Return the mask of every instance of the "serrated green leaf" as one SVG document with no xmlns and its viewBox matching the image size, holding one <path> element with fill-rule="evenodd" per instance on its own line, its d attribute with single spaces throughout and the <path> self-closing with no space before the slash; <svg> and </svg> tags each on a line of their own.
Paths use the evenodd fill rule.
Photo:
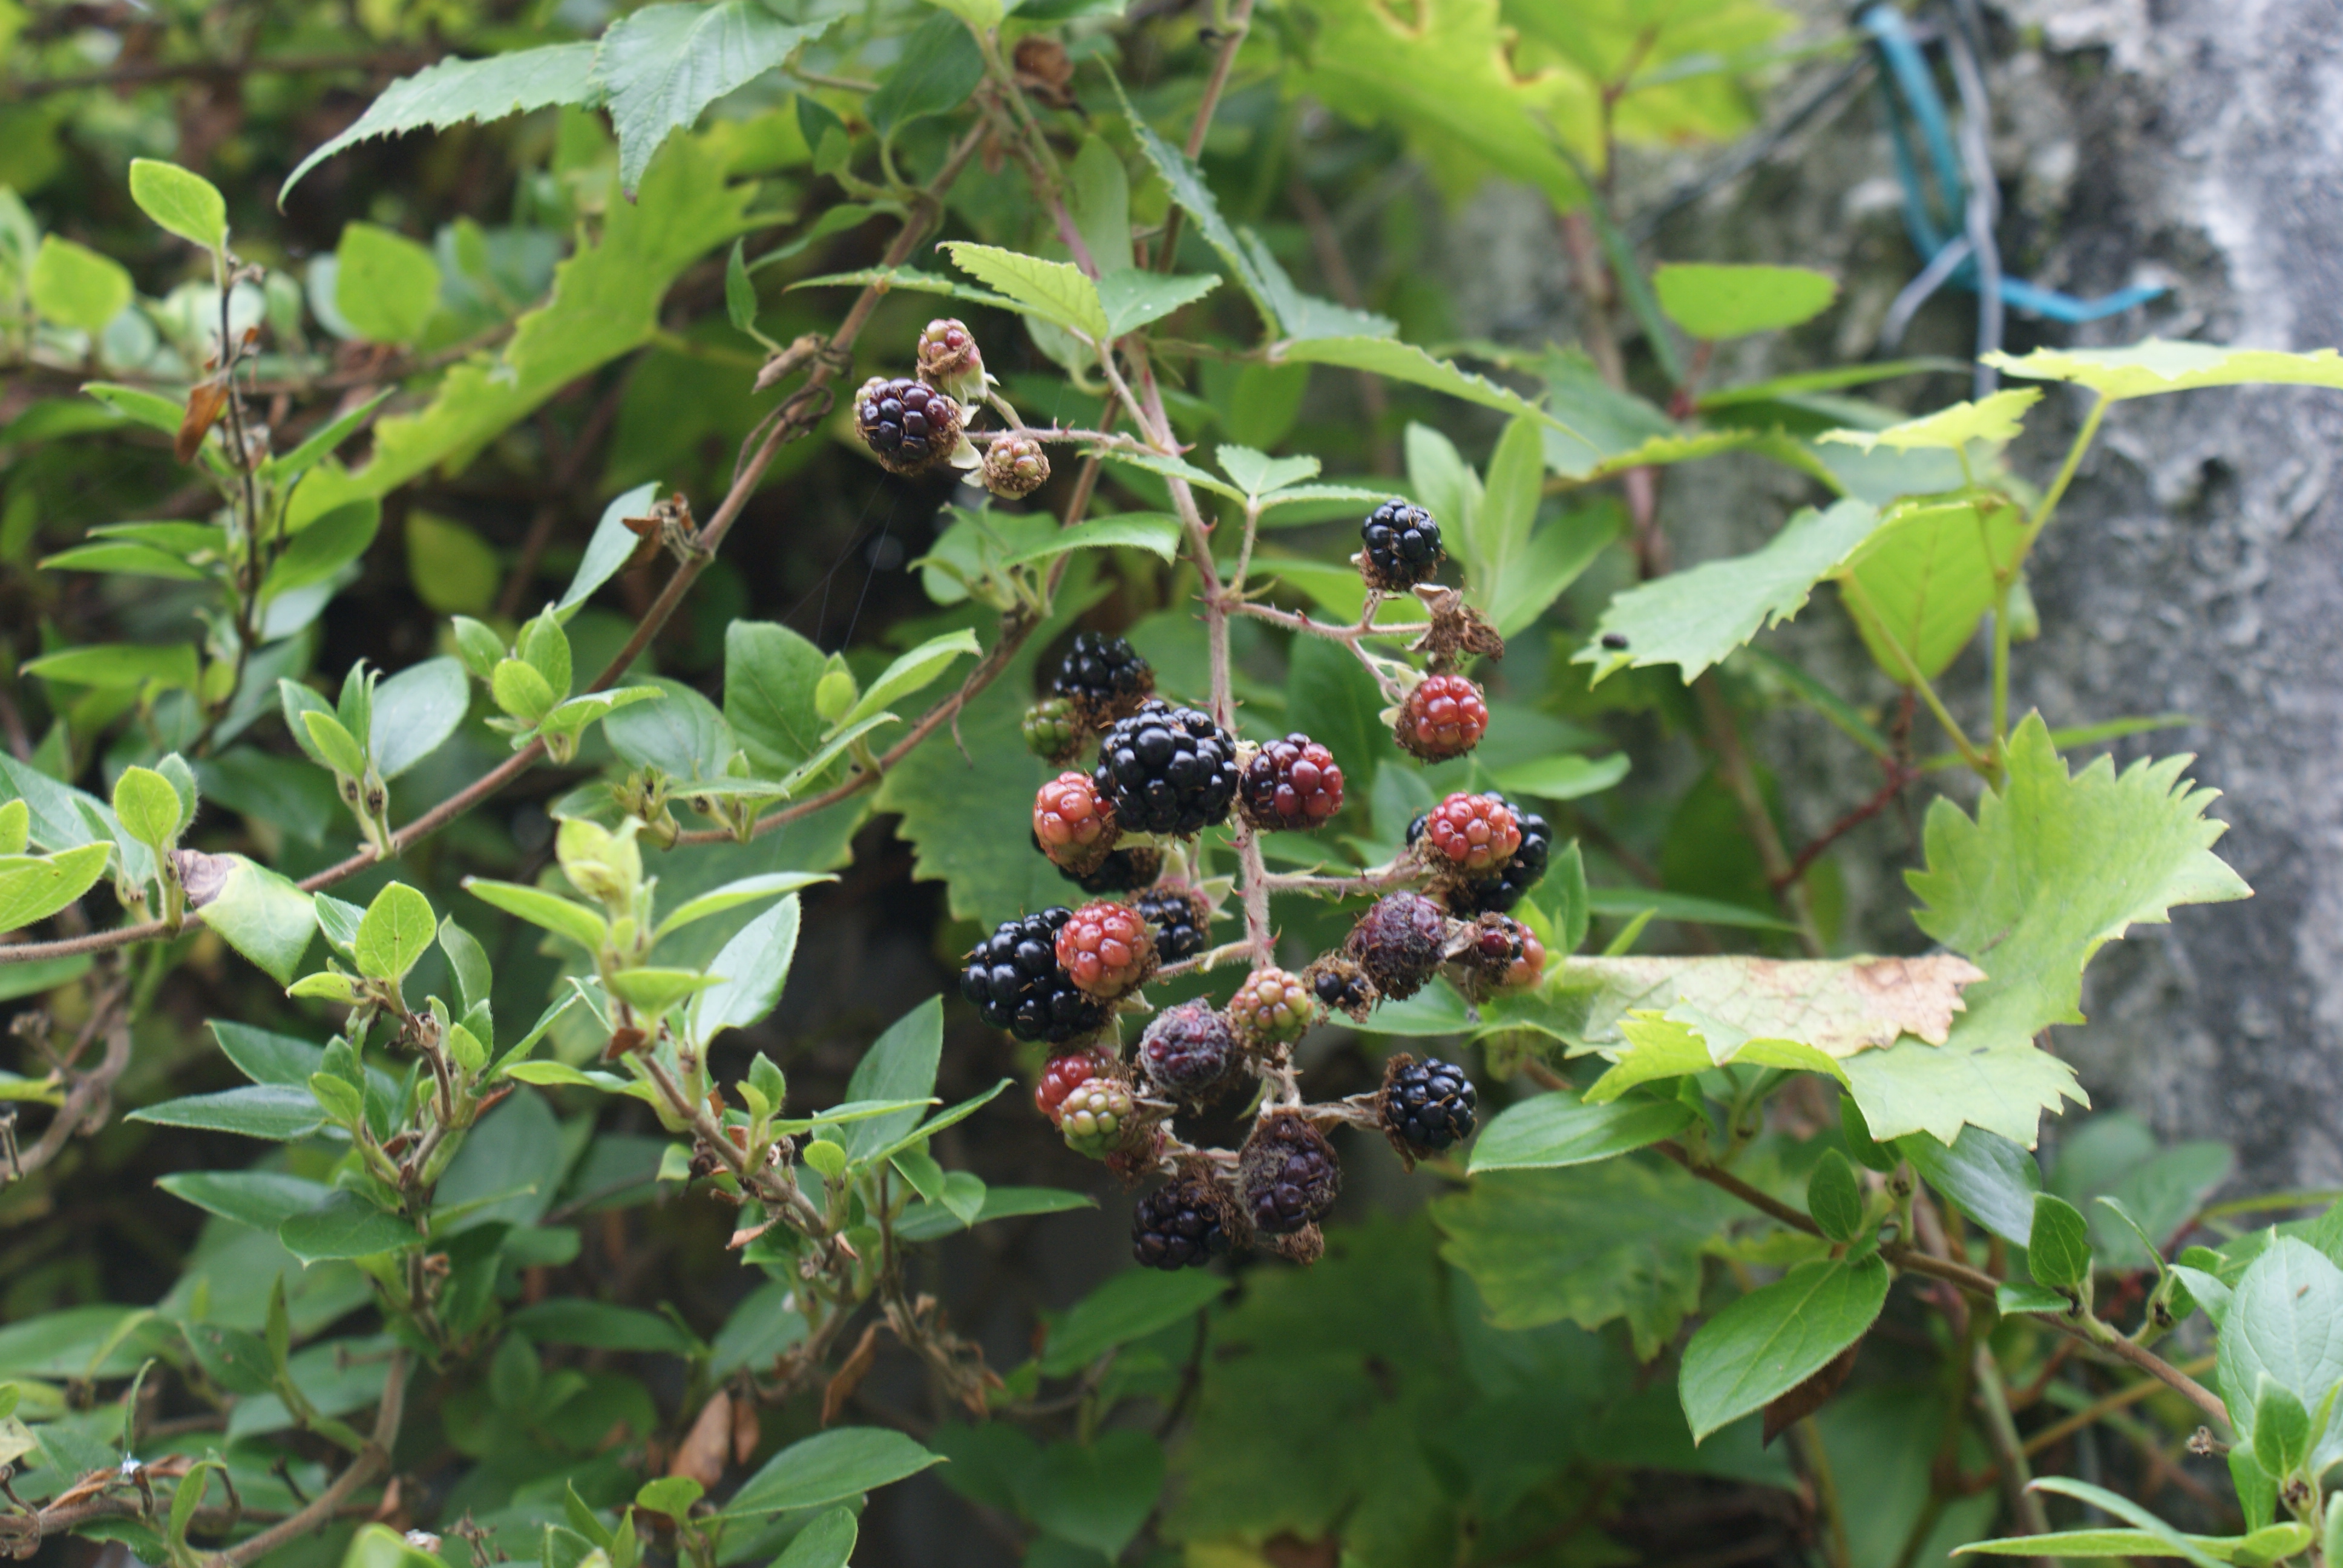
<svg viewBox="0 0 2343 1568">
<path fill-rule="evenodd" d="M 1638 1360 L 1650 1360 L 1673 1338 L 1684 1317 L 1698 1308 L 1703 1251 L 1738 1212 L 1732 1199 L 1704 1183 L 1687 1182 L 1672 1165 L 1663 1171 L 1629 1156 L 1557 1170 L 1500 1171 L 1475 1177 L 1469 1191 L 1434 1201 L 1432 1217 L 1444 1237 L 1441 1256 L 1473 1278 L 1494 1326 L 1508 1330 L 1530 1329 L 1568 1319 L 1591 1331 L 1624 1317 Z"/>
<path fill-rule="evenodd" d="M 1881 514 L 1865 502 L 1846 498 L 1824 511 L 1802 510 L 1765 547 L 1745 556 L 1705 563 L 1644 584 L 1614 597 L 1598 623 L 1596 634 L 1573 658 L 1574 663 L 1594 666 L 1593 683 L 1622 668 L 1674 663 L 1687 683 L 1767 628 L 1792 619 L 1805 604 L 1815 587 L 1849 559 L 1876 528 Z"/>
<path fill-rule="evenodd" d="M 1608 1071 L 1588 1087 L 1586 1098 L 1594 1104 L 1614 1101 L 1629 1090 L 1647 1082 L 1697 1074 L 1730 1064 L 1816 1071 L 1844 1081 L 1843 1069 L 1834 1057 L 1812 1045 L 1795 1040 L 1753 1036 L 1713 1018 L 1697 1018 L 1695 1010 L 1680 1003 L 1668 1016 L 1643 1011 L 1630 1013 L 1620 1028 L 1626 1042 Z"/>
<path fill-rule="evenodd" d="M 2022 357 L 1998 352 L 1985 356 L 1983 360 L 2006 373 L 2029 378 L 2069 381 L 2094 388 L 2113 400 L 2200 387 L 2253 384 L 2270 384 L 2343 387 L 2343 360 L 2332 347 L 2300 354 L 2151 338 L 2128 347 L 2097 349 L 2036 349 Z"/>
<path fill-rule="evenodd" d="M 598 45 L 574 42 L 518 51 L 473 61 L 445 59 L 409 77 L 395 80 L 356 122 L 310 153 L 290 174 L 279 192 L 280 206 L 294 186 L 319 163 L 357 142 L 425 127 L 442 129 L 468 121 L 495 119 L 557 104 L 585 104 L 598 95 L 591 78 Z"/>
<path fill-rule="evenodd" d="M 1166 317 L 1211 292 L 1220 281 L 1214 276 L 1171 276 L 1128 267 L 1101 274 L 1094 286 L 1105 313 L 1108 337 L 1117 337 Z"/>
<path fill-rule="evenodd" d="M 1114 337 L 1097 285 L 1071 263 L 1051 262 L 994 246 L 965 242 L 948 242 L 941 246 L 962 270 L 1014 302 L 1021 310 L 1081 335 L 1099 346 Z"/>
<path fill-rule="evenodd" d="M 797 49 L 826 30 L 828 23 L 791 25 L 758 0 L 720 0 L 716 5 L 667 4 L 649 5 L 622 16 L 605 32 L 593 67 L 594 85 L 608 95 L 608 106 L 618 140 L 620 184 L 632 196 L 652 156 L 671 133 L 689 128 L 708 105 L 787 62 Z"/>
<path fill-rule="evenodd" d="M 1742 1296 L 1701 1327 L 1685 1348 L 1678 1382 L 1681 1401 L 1696 1443 L 1725 1424 L 1758 1410 L 1813 1375 L 1865 1333 L 1883 1307 L 1890 1282 L 1885 1264 L 1875 1256 L 1851 1265 L 1842 1259 L 1798 1264 L 1779 1281 Z"/>
<path fill-rule="evenodd" d="M 1651 282 L 1660 309 L 1694 338 L 1724 339 L 1795 326 L 1826 310 L 1837 295 L 1838 284 L 1830 275 L 1802 267 L 1771 266 L 1671 263 L 1655 268 Z"/>
<path fill-rule="evenodd" d="M 2216 794 L 2181 779 L 2186 756 L 2137 763 L 2118 775 L 2105 757 L 2070 777 L 2038 715 L 2028 715 L 2011 737 L 2006 786 L 1984 797 L 1975 819 L 1944 799 L 1931 807 L 1926 824 L 1927 868 L 1906 876 L 1924 905 L 1914 918 L 1931 937 L 1977 960 L 1989 977 L 1965 992 L 1966 1010 L 1940 1048 L 1906 1041 L 1847 1062 L 1849 1079 L 1875 1136 L 1891 1139 L 1922 1130 L 1948 1143 L 1965 1123 L 1984 1126 L 2030 1148 L 2036 1140 L 2040 1111 L 2082 1096 L 2069 1068 L 2033 1046 L 2034 1034 L 2049 1024 L 2080 1022 L 2081 973 L 2097 950 L 2136 923 L 2164 923 L 2175 904 L 2234 900 L 2250 891 L 2209 849 L 2225 827 L 2203 813 Z"/>
<path fill-rule="evenodd" d="M 2034 1282 L 2055 1290 L 2077 1291 L 2090 1279 L 2091 1268 L 2087 1222 L 2074 1206 L 2052 1194 L 2039 1193 L 2035 1195 L 2027 1243 L 2027 1267 Z"/>
<path fill-rule="evenodd" d="M 1818 441 L 1855 446 L 1867 453 L 1884 445 L 1901 452 L 1921 447 L 1958 451 L 1974 442 L 1997 446 L 2014 440 L 2021 431 L 2024 415 L 2043 396 L 2037 387 L 1999 391 L 1976 402 L 1960 402 L 1940 411 L 1875 430 L 1836 429 L 1822 433 Z"/>
<path fill-rule="evenodd" d="M 1910 683 L 1907 667 L 1890 648 L 1890 642 L 1904 651 L 1924 678 L 1934 680 L 1977 635 L 1981 619 L 1994 605 L 1997 573 L 2015 574 L 2026 529 L 2023 515 L 2008 506 L 1919 502 L 1896 504 L 1885 512 L 1879 528 L 1839 573 L 1850 614 L 1879 668 L 1900 685 Z"/>
</svg>

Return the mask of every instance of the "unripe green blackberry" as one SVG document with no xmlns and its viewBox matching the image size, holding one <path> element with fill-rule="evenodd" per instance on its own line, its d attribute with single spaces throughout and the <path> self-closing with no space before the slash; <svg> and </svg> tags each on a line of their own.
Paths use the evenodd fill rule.
<svg viewBox="0 0 2343 1568">
<path fill-rule="evenodd" d="M 1114 1078 L 1095 1077 L 1073 1089 L 1060 1104 L 1057 1121 L 1067 1145 L 1077 1152 L 1094 1159 L 1107 1159 L 1129 1143 L 1137 1130 L 1139 1107 L 1129 1087 Z"/>
<path fill-rule="evenodd" d="M 1299 977 L 1274 966 L 1253 970 L 1231 1000 L 1226 1011 L 1241 1040 L 1250 1049 L 1263 1050 L 1299 1040 L 1314 1020 L 1315 1011 L 1311 991 Z"/>
<path fill-rule="evenodd" d="M 930 321 L 921 335 L 915 351 L 920 379 L 965 406 L 974 406 L 985 400 L 988 379 L 980 349 L 970 329 L 957 318 L 938 318 Z"/>
<path fill-rule="evenodd" d="M 1041 442 L 1031 437 L 1006 434 L 987 446 L 980 472 L 981 482 L 990 494 L 1011 499 L 1022 498 L 1041 487 L 1051 476 L 1051 466 Z"/>
<path fill-rule="evenodd" d="M 1071 759 L 1080 746 L 1085 730 L 1072 703 L 1064 699 L 1053 697 L 1038 701 L 1027 709 L 1021 727 L 1025 744 L 1033 754 L 1056 765 Z"/>
</svg>

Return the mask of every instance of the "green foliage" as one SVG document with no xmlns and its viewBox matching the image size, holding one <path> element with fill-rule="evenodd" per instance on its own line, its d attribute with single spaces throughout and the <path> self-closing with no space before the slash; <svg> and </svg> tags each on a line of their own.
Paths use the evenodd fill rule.
<svg viewBox="0 0 2343 1568">
<path fill-rule="evenodd" d="M 960 1493 L 1032 1563 L 1615 1563 L 1644 1551 L 1638 1510 L 1685 1483 L 1860 1565 L 1926 1563 L 2001 1527 L 2003 1452 L 2066 1415 L 2165 1461 L 2200 1420 L 2225 1432 L 2246 1534 L 2187 1535 L 2133 1500 L 2045 1475 L 2066 1529 L 1972 1548 L 2268 1565 L 2308 1550 L 2343 1443 L 2337 1221 L 2240 1233 L 2205 1211 L 2235 1156 L 2102 1114 L 2030 1151 L 2079 1085 L 2045 1031 L 2082 1026 L 2083 972 L 2101 945 L 2184 904 L 2245 897 L 2184 759 L 2083 761 L 2086 748 L 2171 720 L 2010 714 L 2012 649 L 2039 627 L 2027 561 L 2102 415 L 2046 490 L 2006 465 L 2038 389 L 1893 407 L 1856 391 L 1959 362 L 1821 367 L 1704 389 L 1709 342 L 1828 320 L 1836 282 L 1804 267 L 1645 262 L 1604 202 L 1620 147 L 1736 134 L 1789 15 L 1761 1 L 1321 0 L 1252 16 L 1241 50 L 1167 13 L 971 0 L 823 12 L 733 0 L 505 19 L 435 10 L 433 54 L 321 146 L 314 18 L 270 13 L 236 55 L 267 72 L 214 145 L 171 95 L 216 79 L 216 31 L 168 11 L 143 19 L 131 75 L 81 85 L 113 22 L 13 37 L 12 193 L 0 193 L 0 358 L 33 392 L 11 404 L 0 565 L 22 617 L 0 677 L 12 743 L 0 763 L 0 994 L 24 1004 L 0 1103 L 0 1215 L 17 1240 L 0 1303 L 0 1543 L 65 1530 L 186 1568 L 288 1523 L 272 1562 L 427 1568 L 467 1518 L 476 1554 L 567 1568 L 844 1568 L 872 1510 Z M 997 922 L 1099 897 L 1037 853 L 1036 789 L 1091 766 L 1105 698 L 1026 718 L 1076 632 L 1127 634 L 1155 685 L 1253 744 L 1300 732 L 1333 752 L 1344 800 L 1316 834 L 1232 820 L 1173 840 L 1118 825 L 1127 860 L 1189 900 L 1206 942 L 1089 1029 L 1011 1044 L 963 1006 L 959 959 Z M 1088 1050 L 1128 1064 L 1148 1011 L 1336 952 L 1370 899 L 1407 888 L 1507 910 L 1546 957 L 1495 977 L 1512 928 L 1443 924 L 1443 974 L 1302 1047 L 1260 1047 L 1208 1120 L 1144 1077 L 1112 1166 L 1263 1257 L 1245 1270 L 1071 1267 L 1049 1250 L 1123 1229 L 1054 1136 L 1022 1107 L 1045 1059 Z M 1538 191 L 1612 268 L 1579 347 L 1446 342 L 1402 144 L 1455 196 L 1492 172 Z M 951 299 L 990 367 L 947 370 L 969 439 L 921 475 L 867 462 L 855 382 L 913 370 L 930 298 Z M 2006 373 L 2126 397 L 2254 380 L 2338 387 L 2335 357 L 2159 342 L 1999 358 Z M 1402 1222 L 1358 1167 L 1399 1136 L 1378 1037 L 1410 1039 L 1476 1080 L 1471 1140 L 1404 1151 L 1446 1188 Z M 1866 839 L 1792 832 L 1925 794 L 1956 763 L 1977 781 L 1930 799 L 1909 933 L 1865 911 L 1875 955 L 1839 930 L 1841 869 Z M 1775 466 L 1769 543 L 1676 572 L 1653 473 L 1727 454 Z M 1524 886 L 1433 877 L 1410 826 L 1452 792 L 1496 790 L 1546 820 L 1545 873 Z M 1350 1190 L 1323 1221 L 1273 1238 L 1243 1224 L 1282 1110 L 1326 1131 Z M 1420 592 L 1373 591 L 1351 560 L 1364 515 L 1397 497 L 1434 514 L 1446 559 Z M 1776 709 L 1800 704 L 1889 773 L 1799 801 L 1767 772 Z M 1469 755 L 1419 767 L 1393 730 L 1427 673 L 1473 680 L 1490 721 Z M 1875 668 L 1794 663 L 1761 643 L 1829 582 Z M 1028 493 L 982 460 L 1009 437 L 1049 447 L 1054 475 Z M 288 229 L 235 171 L 290 166 L 310 209 Z M 2172 1331 L 2209 1334 L 2217 1400 L 2158 1354 Z M 363 1517 L 433 1453 L 407 1538 Z M 919 1376 L 953 1418 L 915 1442 L 890 1392 Z M 407 26 L 363 7 L 332 26 L 387 45 Z M 88 182 L 37 173 L 66 133 Z M 947 458 L 980 488 L 936 513 Z M 1897 711 L 1935 721 L 1949 751 L 1916 747 Z"/>
</svg>

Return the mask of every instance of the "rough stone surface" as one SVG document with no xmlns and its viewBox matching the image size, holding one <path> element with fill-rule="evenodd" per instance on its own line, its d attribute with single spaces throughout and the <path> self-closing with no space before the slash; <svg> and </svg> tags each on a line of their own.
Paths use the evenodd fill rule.
<svg viewBox="0 0 2343 1568">
<path fill-rule="evenodd" d="M 2033 565 L 2044 636 L 2020 651 L 2016 694 L 2059 726 L 2171 710 L 2197 715 L 2197 724 L 2117 743 L 2117 759 L 2194 750 L 2198 779 L 2226 791 L 2215 812 L 2235 825 L 2219 848 L 2258 891 L 2251 902 L 2187 910 L 2102 951 L 2085 990 L 2092 1025 L 2056 1035 L 2100 1106 L 2130 1106 L 2171 1136 L 2218 1136 L 2239 1145 L 2249 1179 L 2263 1185 L 2331 1184 L 2342 1178 L 2343 936 L 2343 531 L 2333 457 L 2343 436 L 2343 394 L 2249 388 L 2137 400 L 2116 409 Z M 2001 180 L 2005 263 L 2013 274 L 2088 296 L 2149 280 L 2173 292 L 2124 317 L 2074 330 L 2013 317 L 2009 345 L 2123 343 L 2150 333 L 2298 350 L 2343 344 L 2343 32 L 2331 0 L 2017 0 L 1994 14 L 1994 155 Z M 1720 352 L 1713 385 L 1867 353 L 1893 295 L 1918 265 L 1902 233 L 1888 150 L 1869 90 L 1844 99 L 1741 180 L 1662 222 L 1648 255 L 1689 259 L 1805 261 L 1837 270 L 1847 283 L 1842 307 L 1811 327 Z M 1491 189 L 1458 216 L 1445 264 L 1462 332 L 1532 345 L 1574 337 L 1566 273 L 1549 211 L 1526 194 Z M 1682 562 L 1750 548 L 1808 494 L 1779 468 L 1732 459 L 1671 473 L 1663 509 Z M 1801 837 L 1828 823 L 1865 774 L 1862 757 L 1818 722 L 1788 717 L 1767 736 Z M 1916 947 L 1896 869 L 1911 845 L 1891 815 L 1845 857 L 1850 918 L 1868 942 Z M 1875 701 L 1885 692 L 1826 592 L 1775 645 Z M 2053 389 L 2013 456 L 2019 471 L 2046 479 L 2083 413 L 2081 397 Z M 1975 327 L 1973 301 L 1949 294 L 1923 310 L 1903 349 L 1966 354 Z M 1626 211 L 1703 166 L 1694 155 L 1628 170 Z M 1956 706 L 1977 697 L 1984 660 L 1971 652 L 1946 679 Z M 1887 397 L 1961 395 L 1943 379 Z"/>
</svg>

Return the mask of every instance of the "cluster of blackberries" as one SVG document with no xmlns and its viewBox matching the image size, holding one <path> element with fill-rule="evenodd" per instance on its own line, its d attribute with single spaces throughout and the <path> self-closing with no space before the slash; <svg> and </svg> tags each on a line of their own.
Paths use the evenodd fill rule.
<svg viewBox="0 0 2343 1568">
<path fill-rule="evenodd" d="M 943 463 L 975 470 L 978 480 L 993 495 L 1014 499 L 1029 495 L 1048 480 L 1051 469 L 1039 438 L 1022 430 L 1003 431 L 990 437 L 989 448 L 980 455 L 967 437 L 969 418 L 990 396 L 991 382 L 972 332 L 958 319 L 941 318 L 930 322 L 917 346 L 917 377 L 873 377 L 856 394 L 852 410 L 858 435 L 880 463 L 892 473 L 918 476 Z"/>
</svg>

